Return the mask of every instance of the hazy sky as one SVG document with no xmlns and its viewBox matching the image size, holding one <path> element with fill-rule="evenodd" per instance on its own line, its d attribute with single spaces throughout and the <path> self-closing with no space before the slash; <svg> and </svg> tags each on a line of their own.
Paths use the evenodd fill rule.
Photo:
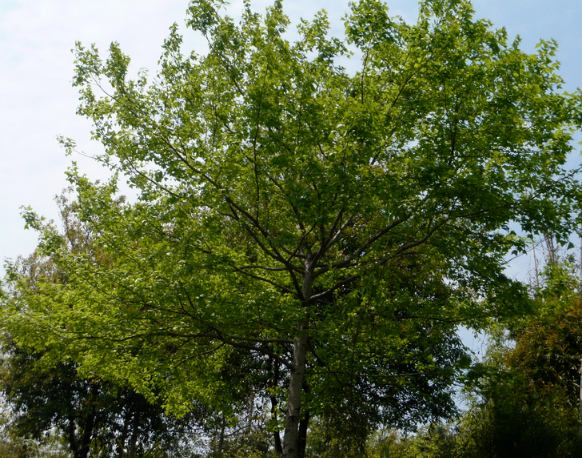
<svg viewBox="0 0 582 458">
<path fill-rule="evenodd" d="M 172 23 L 177 21 L 185 35 L 186 47 L 201 49 L 203 45 L 194 33 L 185 30 L 184 21 L 188 0 L 0 0 L 0 260 L 30 253 L 34 249 L 36 238 L 34 233 L 23 230 L 19 207 L 26 204 L 50 218 L 56 218 L 56 208 L 53 199 L 66 185 L 64 172 L 73 159 L 78 161 L 81 169 L 94 178 L 106 176 L 97 165 L 82 156 L 66 157 L 55 139 L 58 134 L 76 139 L 80 150 L 90 153 L 99 151 L 99 145 L 89 140 L 90 124 L 75 114 L 79 96 L 70 83 L 73 71 L 73 58 L 71 50 L 77 40 L 86 44 L 95 43 L 104 52 L 112 41 L 118 41 L 125 53 L 132 57 L 134 71 L 145 66 L 153 71 L 160 53 L 160 46 Z M 521 34 L 525 51 L 532 51 L 540 38 L 557 40 L 561 44 L 558 57 L 562 64 L 562 72 L 570 91 L 582 85 L 582 36 L 578 30 L 582 13 L 582 0 L 480 0 L 474 2 L 477 16 L 491 19 L 496 27 L 505 26 L 511 37 Z M 285 5 L 288 13 L 295 22 L 300 17 L 310 18 L 320 8 L 328 10 L 336 35 L 342 32 L 341 18 L 348 8 L 346 0 L 286 0 Z M 415 21 L 418 5 L 415 0 L 387 1 L 392 15 L 400 15 L 408 21 Z M 233 15 L 240 10 L 241 2 L 236 1 L 229 6 Z M 255 9 L 262 10 L 269 2 L 254 1 Z"/>
</svg>

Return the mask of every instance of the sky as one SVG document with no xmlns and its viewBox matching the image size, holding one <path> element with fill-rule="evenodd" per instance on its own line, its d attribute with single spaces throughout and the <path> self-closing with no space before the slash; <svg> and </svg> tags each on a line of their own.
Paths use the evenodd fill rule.
<svg viewBox="0 0 582 458">
<path fill-rule="evenodd" d="M 65 172 L 73 160 L 78 162 L 80 169 L 92 178 L 107 178 L 107 173 L 92 160 L 80 155 L 67 157 L 55 138 L 60 135 L 75 139 L 80 149 L 89 155 L 100 152 L 100 145 L 90 140 L 91 123 L 75 114 L 78 103 L 78 94 L 71 84 L 74 62 L 71 50 L 78 40 L 86 46 L 94 42 L 103 53 L 112 41 L 119 42 L 123 51 L 132 58 L 132 71 L 147 67 L 154 74 L 161 49 L 161 45 L 171 25 L 176 21 L 185 37 L 185 48 L 204 50 L 204 44 L 198 36 L 184 27 L 188 0 L 0 0 L 0 261 L 31 253 L 36 245 L 36 233 L 24 230 L 20 206 L 31 206 L 40 214 L 56 220 L 57 209 L 53 199 L 66 185 Z M 477 17 L 490 19 L 496 28 L 505 26 L 511 38 L 518 34 L 523 38 L 522 49 L 533 52 L 539 39 L 556 39 L 559 44 L 558 59 L 562 64 L 561 74 L 566 80 L 566 89 L 572 91 L 582 85 L 582 34 L 580 28 L 582 0 L 474 0 Z M 285 0 L 285 9 L 295 24 L 300 17 L 308 19 L 318 10 L 327 9 L 332 25 L 332 33 L 341 37 L 343 28 L 341 18 L 349 8 L 347 0 Z M 417 0 L 387 0 L 391 15 L 399 15 L 409 22 L 415 21 L 418 10 Z M 241 11 L 242 1 L 232 1 L 228 8 L 230 15 L 235 16 Z M 256 10 L 262 11 L 270 2 L 263 0 L 251 2 Z M 524 259 L 515 269 L 523 274 L 529 261 Z M 578 163 L 578 157 L 573 157 L 571 163 Z"/>
</svg>

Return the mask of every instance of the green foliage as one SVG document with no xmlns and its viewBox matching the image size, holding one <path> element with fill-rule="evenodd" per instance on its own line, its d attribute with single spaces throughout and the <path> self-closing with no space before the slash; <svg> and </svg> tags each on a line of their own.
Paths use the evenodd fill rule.
<svg viewBox="0 0 582 458">
<path fill-rule="evenodd" d="M 185 455 L 196 443 L 203 432 L 192 413 L 180 421 L 164 414 L 162 406 L 148 403 L 145 398 L 128 387 L 105 382 L 96 378 L 84 379 L 77 374 L 76 365 L 71 363 L 59 363 L 49 368 L 39 366 L 40 355 L 24 352 L 10 341 L 4 342 L 3 348 L 4 355 L 0 372 L 0 389 L 11 412 L 6 431 L 15 443 L 26 445 L 24 449 L 25 456 L 31 456 L 30 447 L 37 450 L 34 454 L 42 455 L 41 450 L 57 450 L 55 440 L 60 438 L 62 454 L 68 449 L 75 458 L 88 457 L 125 456 L 124 449 L 133 457 L 163 456 L 167 453 Z M 164 455 L 159 454 L 160 449 L 164 451 Z"/>
<path fill-rule="evenodd" d="M 437 423 L 421 429 L 414 435 L 404 436 L 393 430 L 379 430 L 366 443 L 366 457 L 478 458 L 529 457 L 551 458 L 580 456 L 580 369 L 582 358 L 582 341 L 579 281 L 576 274 L 580 266 L 571 254 L 560 256 L 552 238 L 545 236 L 545 266 L 537 273 L 535 287 L 531 289 L 534 296 L 535 314 L 510 322 L 511 327 L 498 326 L 491 331 L 489 348 L 485 360 L 472 368 L 467 377 L 466 398 L 469 408 L 453 423 L 445 424 Z"/>
<path fill-rule="evenodd" d="M 476 387 L 478 396 L 460 426 L 463 433 L 457 436 L 457 450 L 463 450 L 462 456 L 473 456 L 497 458 L 506 457 L 580 457 L 580 392 L 582 349 L 581 310 L 579 296 L 579 280 L 575 277 L 573 257 L 569 256 L 561 260 L 550 250 L 546 266 L 541 273 L 541 282 L 535 293 L 536 314 L 520 320 L 519 325 L 509 332 L 502 330 L 496 342 L 490 350 Z"/>
<path fill-rule="evenodd" d="M 278 0 L 261 17 L 246 2 L 240 24 L 220 15 L 220 1 L 198 0 L 191 2 L 188 25 L 209 41 L 208 54 L 184 56 L 180 50 L 182 39 L 174 25 L 164 44 L 158 75 L 149 82 L 145 71 L 132 80 L 128 75 L 129 59 L 114 42 L 105 61 L 94 47 L 77 46 L 74 84 L 81 92 L 79 113 L 94 122 L 93 136 L 106 147 L 101 162 L 126 177 L 139 195 L 133 204 L 117 198 L 116 178 L 103 185 L 90 182 L 74 168 L 68 174 L 78 197 L 64 205 L 64 233 L 27 211 L 26 222 L 42 234 L 37 255 L 47 262 L 43 272 L 23 272 L 17 264 L 9 266 L 2 323 L 22 346 L 42 350 L 48 362 L 71 357 L 83 375 L 126 381 L 151 400 L 160 392 L 168 410 L 181 414 L 197 401 L 236 423 L 236 411 L 249 389 L 272 402 L 271 430 L 285 429 L 282 455 L 301 457 L 300 422 L 312 418 L 330 425 L 357 448 L 379 424 L 409 427 L 453 414 L 452 385 L 469 365 L 468 354 L 454 332 L 459 322 L 478 328 L 526 311 L 531 305 L 524 286 L 504 275 L 505 254 L 525 251 L 526 240 L 508 228 L 516 222 L 526 234 L 552 233 L 563 242 L 574 225 L 570 215 L 580 190 L 564 164 L 582 115 L 580 94 L 562 94 L 554 42 L 541 42 L 536 54 L 527 54 L 487 21 L 473 19 L 471 3 L 463 0 L 428 0 L 422 3 L 417 24 L 389 18 L 386 6 L 374 0 L 356 2 L 347 16 L 345 41 L 330 37 L 325 11 L 300 24 L 298 41 L 284 39 L 289 23 Z M 349 57 L 348 44 L 362 56 L 360 69 L 351 75 L 337 62 Z M 112 90 L 96 94 L 105 82 Z M 68 150 L 75 142 L 63 138 Z"/>
</svg>

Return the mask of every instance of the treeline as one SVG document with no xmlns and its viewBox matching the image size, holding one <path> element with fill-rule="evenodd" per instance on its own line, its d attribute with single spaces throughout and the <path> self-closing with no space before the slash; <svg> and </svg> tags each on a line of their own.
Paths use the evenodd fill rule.
<svg viewBox="0 0 582 458">
<path fill-rule="evenodd" d="M 487 329 L 488 349 L 483 358 L 475 360 L 465 374 L 459 393 L 465 408 L 439 421 L 402 430 L 385 425 L 362 435 L 350 420 L 316 417 L 309 423 L 309 439 L 304 450 L 304 457 L 435 458 L 553 458 L 582 456 L 582 424 L 580 420 L 582 337 L 582 309 L 580 299 L 579 265 L 572 254 L 560 256 L 552 239 L 546 237 L 544 248 L 546 263 L 541 270 L 535 269 L 530 282 L 531 312 L 504 324 L 494 324 Z M 132 457 L 276 457 L 272 416 L 276 406 L 249 385 L 241 392 L 236 407 L 230 416 L 202 404 L 193 404 L 181 415 L 170 415 L 164 411 L 163 399 L 146 397 L 125 384 L 84 375 L 74 361 L 51 364 L 44 361 L 42 353 L 21 348 L 6 332 L 2 337 L 2 363 L 0 374 L 2 402 L 0 458 L 31 457 Z M 21 269 L 32 279 L 42 267 L 37 255 L 20 261 Z"/>
</svg>

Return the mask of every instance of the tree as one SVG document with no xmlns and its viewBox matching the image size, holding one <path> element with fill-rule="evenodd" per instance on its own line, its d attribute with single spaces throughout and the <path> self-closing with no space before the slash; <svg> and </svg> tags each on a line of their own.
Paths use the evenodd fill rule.
<svg viewBox="0 0 582 458">
<path fill-rule="evenodd" d="M 53 348 L 76 359 L 86 371 L 129 380 L 142 393 L 165 392 L 168 406 L 177 410 L 193 397 L 228 414 L 242 386 L 263 387 L 265 399 L 271 399 L 275 449 L 286 458 L 302 456 L 311 416 L 356 426 L 355 447 L 376 424 L 410 425 L 452 413 L 451 387 L 468 361 L 454 330 L 461 321 L 473 326 L 518 312 L 528 305 L 524 287 L 504 274 L 505 254 L 525 249 L 525 240 L 509 228 L 518 224 L 523 234 L 554 233 L 562 242 L 572 227 L 569 215 L 578 195 L 572 173 L 563 168 L 574 129 L 581 123 L 580 94 L 560 94 L 562 79 L 556 74 L 555 43 L 542 41 L 536 54 L 526 54 L 487 21 L 474 21 L 468 0 L 428 0 L 421 4 L 419 20 L 414 26 L 390 17 L 381 1 L 357 1 L 346 19 L 346 42 L 329 37 L 325 11 L 298 25 L 299 39 L 291 43 L 283 37 L 289 23 L 278 0 L 262 17 L 245 5 L 240 24 L 219 14 L 220 1 L 196 0 L 191 3 L 188 25 L 208 39 L 208 53 L 183 57 L 175 25 L 166 41 L 157 77 L 149 83 L 145 71 L 135 80 L 127 78 L 129 60 L 114 43 L 105 62 L 94 48 L 77 47 L 75 86 L 81 87 L 80 113 L 95 122 L 94 137 L 106 147 L 102 162 L 126 176 L 139 195 L 133 204 L 116 200 L 116 181 L 94 185 L 73 169 L 69 175 L 77 190 L 76 217 L 91 228 L 95 248 L 89 253 L 77 253 L 56 230 L 28 212 L 27 223 L 41 231 L 40 250 L 67 275 L 66 286 L 39 279 L 32 289 L 14 269 L 10 274 L 4 321 L 28 345 L 44 347 L 48 338 Z M 350 57 L 349 45 L 362 57 L 360 70 L 351 74 L 338 63 Z M 247 371 L 227 378 L 231 358 L 240 358 Z M 62 139 L 66 148 L 75 149 L 73 140 Z"/>
<path fill-rule="evenodd" d="M 10 347 L 3 345 L 4 356 L 0 374 L 0 389 L 13 413 L 7 431 L 16 438 L 26 438 L 44 443 L 49 432 L 56 431 L 75 458 L 115 456 L 120 457 L 165 456 L 169 453 L 179 453 L 182 457 L 195 446 L 204 432 L 201 426 L 200 411 L 195 412 L 194 406 L 189 415 L 180 420 L 164 414 L 161 403 L 152 404 L 129 387 L 94 378 L 84 379 L 78 376 L 75 365 L 71 363 L 60 363 L 47 369 L 38 364 L 42 355 L 27 353 L 12 343 Z"/>
<path fill-rule="evenodd" d="M 29 439 L 34 443 L 44 444 L 47 438 L 54 439 L 49 433 L 56 433 L 67 445 L 74 458 L 113 456 L 134 458 L 140 456 L 167 456 L 165 452 L 183 455 L 200 444 L 200 437 L 207 432 L 200 426 L 202 416 L 210 416 L 210 412 L 204 410 L 195 405 L 191 405 L 187 415 L 181 419 L 166 415 L 160 401 L 148 400 L 125 383 L 103 380 L 96 376 L 82 377 L 78 372 L 78 364 L 71 360 L 70 355 L 65 355 L 56 363 L 47 362 L 45 355 L 51 351 L 47 345 L 37 351 L 20 347 L 9 333 L 3 333 L 2 338 L 2 355 L 0 359 L 0 392 L 12 413 L 7 430 L 12 436 Z M 39 277 L 54 284 L 67 284 L 66 274 L 50 260 L 35 253 L 27 258 L 19 258 L 12 266 L 28 283 L 28 288 L 37 288 Z M 72 218 L 71 208 L 67 204 L 67 192 L 57 198 L 69 246 L 76 254 L 87 253 L 91 250 L 93 237 L 88 228 Z M 163 447 L 164 455 L 158 453 Z"/>
<path fill-rule="evenodd" d="M 531 291 L 534 302 L 534 315 L 520 317 L 511 323 L 493 330 L 491 342 L 486 357 L 473 386 L 471 407 L 457 427 L 456 448 L 460 456 L 500 457 L 563 457 L 580 455 L 580 441 L 578 430 L 580 383 L 581 321 L 579 282 L 575 260 L 571 254 L 561 257 L 550 237 L 546 235 L 545 267 L 536 273 L 535 285 Z"/>
</svg>

